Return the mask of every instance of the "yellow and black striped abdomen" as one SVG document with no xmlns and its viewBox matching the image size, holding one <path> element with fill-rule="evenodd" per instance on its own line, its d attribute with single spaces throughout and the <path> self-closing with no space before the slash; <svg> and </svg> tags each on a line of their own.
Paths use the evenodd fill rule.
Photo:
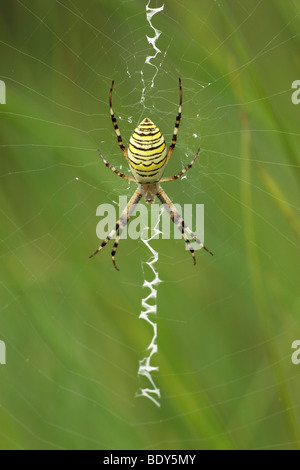
<svg viewBox="0 0 300 470">
<path fill-rule="evenodd" d="M 158 182 L 162 176 L 166 162 L 166 154 L 167 154 L 165 141 L 160 131 L 150 119 L 145 118 L 134 131 L 129 141 L 128 150 L 128 159 L 133 175 L 137 182 L 144 184 L 150 184 Z"/>
</svg>

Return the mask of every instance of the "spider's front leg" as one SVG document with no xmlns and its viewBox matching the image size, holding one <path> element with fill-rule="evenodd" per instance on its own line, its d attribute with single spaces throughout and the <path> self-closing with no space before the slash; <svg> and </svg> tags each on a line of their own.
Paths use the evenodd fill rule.
<svg viewBox="0 0 300 470">
<path fill-rule="evenodd" d="M 128 160 L 127 149 L 123 143 L 119 128 L 118 127 L 117 120 L 114 114 L 112 106 L 112 93 L 114 84 L 114 80 L 113 80 L 111 85 L 109 97 L 109 105 L 111 118 L 114 128 L 115 132 L 117 136 L 118 143 L 122 152 L 128 162 Z"/>
<path fill-rule="evenodd" d="M 181 119 L 182 109 L 182 92 L 181 79 L 179 78 L 180 101 L 178 111 L 178 113 L 176 117 L 175 125 L 173 134 L 172 141 L 167 154 L 166 164 L 168 163 L 176 146 L 177 138 L 178 131 Z"/>
</svg>

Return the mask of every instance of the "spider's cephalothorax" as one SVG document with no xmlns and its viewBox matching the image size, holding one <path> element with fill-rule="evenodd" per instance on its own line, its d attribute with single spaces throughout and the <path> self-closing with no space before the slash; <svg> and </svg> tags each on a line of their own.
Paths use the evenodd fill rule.
<svg viewBox="0 0 300 470">
<path fill-rule="evenodd" d="M 193 247 L 188 236 L 208 252 L 212 254 L 186 225 L 184 221 L 173 204 L 160 185 L 161 182 L 171 181 L 179 178 L 190 169 L 200 152 L 199 148 L 190 164 L 185 167 L 182 171 L 175 175 L 170 177 L 162 177 L 166 166 L 175 148 L 181 116 L 182 106 L 182 92 L 181 81 L 179 78 L 180 102 L 171 144 L 167 152 L 165 141 L 160 131 L 149 118 L 145 118 L 138 126 L 133 133 L 129 141 L 128 150 L 124 146 L 114 113 L 112 107 L 112 93 L 114 80 L 110 89 L 109 102 L 111 118 L 118 139 L 118 143 L 122 152 L 129 164 L 133 177 L 121 173 L 105 160 L 99 149 L 97 149 L 105 165 L 119 176 L 133 182 L 138 183 L 138 187 L 121 215 L 114 228 L 103 241 L 100 246 L 90 257 L 96 255 L 109 241 L 116 234 L 117 236 L 112 251 L 112 260 L 115 268 L 118 270 L 115 261 L 115 255 L 123 229 L 127 224 L 141 198 L 145 198 L 146 203 L 150 202 L 154 203 L 156 196 L 162 202 L 169 213 L 171 219 L 176 225 L 180 231 L 192 255 L 195 265 L 196 261 Z"/>
</svg>

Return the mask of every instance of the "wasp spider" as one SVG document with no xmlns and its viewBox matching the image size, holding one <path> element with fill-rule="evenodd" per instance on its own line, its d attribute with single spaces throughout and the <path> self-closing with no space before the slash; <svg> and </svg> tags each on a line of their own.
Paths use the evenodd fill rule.
<svg viewBox="0 0 300 470">
<path fill-rule="evenodd" d="M 119 176 L 133 182 L 137 183 L 138 187 L 125 208 L 115 226 L 99 247 L 90 257 L 90 258 L 97 254 L 110 240 L 116 234 L 116 239 L 111 254 L 114 267 L 118 270 L 115 260 L 115 256 L 121 235 L 141 198 L 144 197 L 147 205 L 149 202 L 154 203 L 156 196 L 163 203 L 171 218 L 180 231 L 185 242 L 193 257 L 194 264 L 196 264 L 196 260 L 193 247 L 188 236 L 208 252 L 212 254 L 186 225 L 184 221 L 175 207 L 160 185 L 160 183 L 175 180 L 179 178 L 191 168 L 197 157 L 200 151 L 199 147 L 190 164 L 177 174 L 170 177 L 162 177 L 166 166 L 174 150 L 176 143 L 178 130 L 181 118 L 182 106 L 182 92 L 181 81 L 179 78 L 180 102 L 171 144 L 167 152 L 165 140 L 160 131 L 150 119 L 146 118 L 140 123 L 131 136 L 129 142 L 128 149 L 124 146 L 112 107 L 112 93 L 114 84 L 113 80 L 110 90 L 109 103 L 111 119 L 117 136 L 119 146 L 129 165 L 133 176 L 128 176 L 120 172 L 105 160 L 99 149 L 98 150 L 100 156 L 106 166 Z"/>
</svg>

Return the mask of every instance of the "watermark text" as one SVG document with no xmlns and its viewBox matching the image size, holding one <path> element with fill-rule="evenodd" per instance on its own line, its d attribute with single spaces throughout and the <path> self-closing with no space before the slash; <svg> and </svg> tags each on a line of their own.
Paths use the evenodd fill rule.
<svg viewBox="0 0 300 470">
<path fill-rule="evenodd" d="M 6 104 L 6 86 L 4 81 L 0 80 L 0 104 Z"/>
<path fill-rule="evenodd" d="M 6 364 L 6 346 L 4 342 L 5 341 L 0 340 L 0 364 Z"/>
<path fill-rule="evenodd" d="M 293 104 L 297 105 L 300 104 L 300 80 L 295 80 L 292 84 L 292 89 L 296 89 L 295 90 L 292 94 L 292 95 L 291 99 Z"/>
<path fill-rule="evenodd" d="M 294 340 L 291 346 L 293 350 L 294 348 L 295 350 L 291 357 L 292 363 L 295 365 L 299 365 L 300 363 L 300 340 Z"/>
<path fill-rule="evenodd" d="M 100 219 L 96 227 L 96 231 L 97 237 L 101 240 L 105 239 L 112 232 L 116 226 L 117 220 L 120 220 L 119 228 L 122 232 L 120 238 L 124 239 L 129 238 L 134 240 L 141 239 L 146 240 L 150 238 L 155 239 L 181 239 L 183 228 L 189 239 L 193 242 L 193 234 L 204 244 L 204 204 L 184 204 L 183 208 L 178 204 L 174 204 L 171 208 L 163 204 L 151 204 L 147 206 L 141 203 L 136 206 L 128 224 L 127 223 L 127 214 L 125 210 L 127 205 L 128 201 L 126 196 L 120 196 L 118 207 L 112 204 L 102 204 L 97 207 L 96 214 Z M 201 249 L 201 244 L 193 243 L 193 249 Z M 112 234 L 111 238 L 116 238 L 116 233 Z"/>
</svg>

